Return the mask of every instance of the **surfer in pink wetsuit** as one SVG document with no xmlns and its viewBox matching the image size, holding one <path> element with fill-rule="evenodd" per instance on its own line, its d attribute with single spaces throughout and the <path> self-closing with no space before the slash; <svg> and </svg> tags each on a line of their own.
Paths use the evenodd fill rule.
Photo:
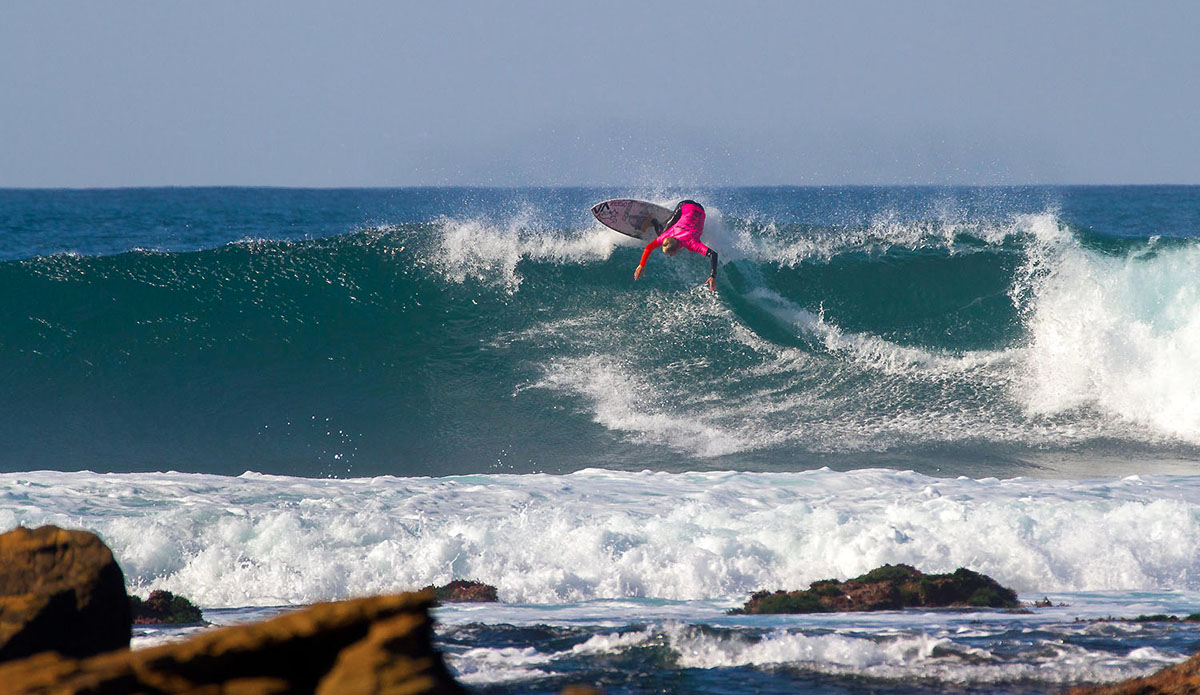
<svg viewBox="0 0 1200 695">
<path fill-rule="evenodd" d="M 634 274 L 635 281 L 641 278 L 644 273 L 645 265 L 652 251 L 660 246 L 668 256 L 674 256 L 681 247 L 711 258 L 711 273 L 705 284 L 714 293 L 718 258 L 717 252 L 708 247 L 700 241 L 705 219 L 705 211 L 701 205 L 691 200 L 682 200 L 676 207 L 663 232 L 645 247 L 641 260 Z"/>
</svg>

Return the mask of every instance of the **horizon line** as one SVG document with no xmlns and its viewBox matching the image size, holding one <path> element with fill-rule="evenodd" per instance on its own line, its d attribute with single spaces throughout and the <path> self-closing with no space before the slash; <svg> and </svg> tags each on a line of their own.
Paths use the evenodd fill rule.
<svg viewBox="0 0 1200 695">
<path fill-rule="evenodd" d="M 395 185 L 298 185 L 276 184 L 133 184 L 119 185 L 48 186 L 38 185 L 24 186 L 0 185 L 0 191 L 80 191 L 165 190 L 204 190 L 227 189 L 250 190 L 341 191 L 356 190 L 451 190 L 455 189 L 488 190 L 536 189 L 549 190 L 584 189 L 645 189 L 647 184 L 421 184 Z M 1194 183 L 1044 183 L 855 183 L 792 184 L 788 183 L 760 184 L 701 184 L 664 186 L 669 189 L 695 189 L 712 190 L 735 189 L 777 189 L 784 188 L 807 189 L 886 188 L 933 188 L 938 189 L 961 188 L 1129 188 L 1200 187 L 1200 182 Z"/>
</svg>

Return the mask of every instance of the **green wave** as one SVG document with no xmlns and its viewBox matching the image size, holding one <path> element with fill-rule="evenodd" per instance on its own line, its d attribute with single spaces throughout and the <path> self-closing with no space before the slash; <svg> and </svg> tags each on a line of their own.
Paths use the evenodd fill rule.
<svg viewBox="0 0 1200 695">
<path fill-rule="evenodd" d="M 235 474 L 248 470 L 306 475 L 432 475 L 490 470 L 563 471 L 587 466 L 695 468 L 700 464 L 786 469 L 821 464 L 836 450 L 868 457 L 967 445 L 1026 451 L 1055 444 L 1053 426 L 1032 421 L 1013 399 L 1011 354 L 1028 343 L 1028 300 L 1023 307 L 1019 285 L 1052 271 L 1030 267 L 1033 250 L 1045 255 L 1044 242 L 1025 232 L 991 240 L 968 233 L 907 243 L 884 243 L 860 229 L 770 229 L 734 221 L 726 232 L 719 294 L 714 298 L 695 288 L 706 273 L 702 260 L 654 258 L 645 280 L 631 281 L 640 250 L 569 230 L 498 230 L 442 219 L 307 241 L 246 241 L 186 254 L 134 251 L 104 256 L 57 255 L 0 263 L 0 371 L 2 469 L 182 470 Z M 1192 247 L 1189 240 L 1109 239 L 1070 229 L 1070 244 L 1082 253 L 1153 262 L 1157 255 Z M 827 239 L 822 252 L 784 256 L 736 246 L 747 224 L 750 233 L 784 240 Z M 968 414 L 959 424 L 947 414 L 942 429 L 906 439 L 900 422 L 958 409 Z M 1121 439 L 1106 429 L 1088 441 Z M 1001 423 L 989 431 L 976 431 L 981 420 Z"/>
</svg>

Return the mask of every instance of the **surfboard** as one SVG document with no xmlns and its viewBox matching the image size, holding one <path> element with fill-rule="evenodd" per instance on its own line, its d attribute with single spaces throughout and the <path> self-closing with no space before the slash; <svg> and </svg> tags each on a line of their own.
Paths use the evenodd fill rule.
<svg viewBox="0 0 1200 695">
<path fill-rule="evenodd" d="M 598 221 L 619 233 L 639 239 L 649 241 L 657 237 L 665 227 L 666 223 L 673 214 L 672 210 L 650 202 L 628 199 L 614 199 L 601 202 L 592 207 L 592 212 Z"/>
</svg>

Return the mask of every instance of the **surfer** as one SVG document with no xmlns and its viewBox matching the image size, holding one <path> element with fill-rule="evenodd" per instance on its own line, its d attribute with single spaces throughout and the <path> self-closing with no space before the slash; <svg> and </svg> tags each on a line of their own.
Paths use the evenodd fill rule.
<svg viewBox="0 0 1200 695">
<path fill-rule="evenodd" d="M 700 241 L 705 219 L 705 211 L 701 205 L 689 199 L 682 201 L 676 205 L 674 212 L 657 238 L 645 247 L 639 264 L 633 276 L 636 282 L 644 273 L 645 265 L 652 251 L 660 246 L 668 256 L 674 256 L 681 247 L 711 258 L 711 274 L 704 284 L 715 293 L 715 280 L 719 255 Z"/>
</svg>

